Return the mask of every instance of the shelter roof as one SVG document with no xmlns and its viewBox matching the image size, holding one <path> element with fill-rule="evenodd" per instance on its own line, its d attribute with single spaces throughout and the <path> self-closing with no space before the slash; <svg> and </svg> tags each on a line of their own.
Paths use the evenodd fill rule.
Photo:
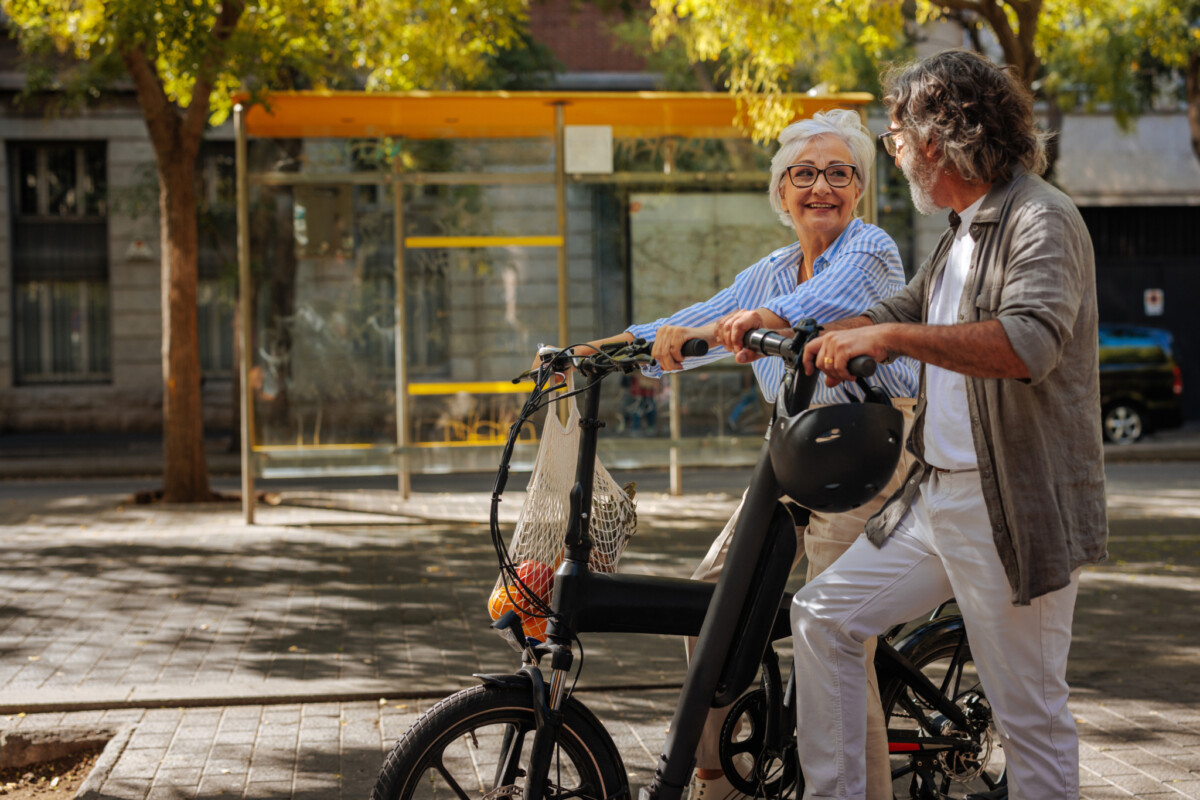
<svg viewBox="0 0 1200 800">
<path fill-rule="evenodd" d="M 390 136 L 421 139 L 444 138 L 530 138 L 554 136 L 556 106 L 562 105 L 565 125 L 607 125 L 617 137 L 646 137 L 672 135 L 695 137 L 744 137 L 746 128 L 738 128 L 738 120 L 745 120 L 745 108 L 726 93 L 615 92 L 496 92 L 417 92 L 395 93 L 343 92 L 301 92 L 268 94 L 262 104 L 253 105 L 244 113 L 248 135 L 266 138 L 329 138 Z M 785 95 L 800 119 L 832 107 L 853 107 L 868 104 L 873 98 L 868 93 L 841 93 L 815 96 L 805 94 Z"/>
</svg>

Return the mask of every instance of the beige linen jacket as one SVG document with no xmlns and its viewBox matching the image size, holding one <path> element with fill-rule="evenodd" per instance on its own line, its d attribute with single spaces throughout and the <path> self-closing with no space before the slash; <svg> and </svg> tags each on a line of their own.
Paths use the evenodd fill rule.
<svg viewBox="0 0 1200 800">
<path fill-rule="evenodd" d="M 969 229 L 976 243 L 957 318 L 963 323 L 999 319 L 1015 352 L 1029 369 L 1030 380 L 966 378 L 972 434 L 994 541 L 1011 586 L 1013 604 L 1026 606 L 1031 599 L 1067 585 L 1075 568 L 1106 557 L 1107 525 L 1099 394 L 1097 310 L 1094 256 L 1090 236 L 1072 200 L 1038 177 L 1022 170 L 1010 182 L 992 186 Z M 951 227 L 905 289 L 865 313 L 874 322 L 926 322 L 933 288 L 946 263 L 959 217 L 951 213 Z M 910 448 L 917 457 L 902 486 L 867 524 L 867 535 L 878 547 L 894 530 L 931 468 L 924 461 L 923 424 L 926 407 L 926 375 L 923 363 Z"/>
</svg>

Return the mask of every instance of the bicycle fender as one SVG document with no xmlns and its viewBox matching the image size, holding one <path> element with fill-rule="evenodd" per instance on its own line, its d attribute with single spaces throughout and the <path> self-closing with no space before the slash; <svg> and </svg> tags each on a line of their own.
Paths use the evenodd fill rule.
<svg viewBox="0 0 1200 800">
<path fill-rule="evenodd" d="M 531 685 L 531 678 L 526 674 L 522 672 L 513 674 L 506 674 L 500 675 L 494 674 L 476 673 L 471 675 L 482 683 L 487 686 L 499 688 L 522 688 Z"/>
<path fill-rule="evenodd" d="M 953 615 L 938 618 L 922 624 L 895 644 L 890 646 L 894 651 L 906 659 L 910 659 L 918 645 L 929 638 L 934 638 L 945 635 L 955 635 L 964 631 L 964 624 L 961 616 Z M 900 680 L 897 669 L 883 653 L 888 648 L 883 646 L 886 642 L 881 638 L 881 646 L 876 650 L 875 667 L 879 680 L 881 691 L 893 680 Z"/>
<path fill-rule="evenodd" d="M 538 729 L 542 727 L 554 718 L 547 702 L 547 693 L 542 674 L 537 667 L 530 665 L 525 665 L 517 673 L 500 675 L 477 673 L 472 675 L 485 685 L 500 688 L 531 688 L 532 702 L 536 722 Z"/>
<path fill-rule="evenodd" d="M 896 651 L 908 658 L 916 647 L 925 637 L 936 636 L 951 633 L 958 633 L 966 629 L 962 616 L 954 615 L 943 617 L 924 623 L 904 637 L 898 644 L 894 645 Z"/>
</svg>

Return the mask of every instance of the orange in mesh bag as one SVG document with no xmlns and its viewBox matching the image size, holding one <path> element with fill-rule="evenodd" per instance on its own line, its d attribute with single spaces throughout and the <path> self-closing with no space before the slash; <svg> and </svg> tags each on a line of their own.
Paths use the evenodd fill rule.
<svg viewBox="0 0 1200 800">
<path fill-rule="evenodd" d="M 569 493 L 574 484 L 579 434 L 580 413 L 572 397 L 566 424 L 560 422 L 552 407 L 547 414 L 537 456 L 524 500 L 508 550 L 509 562 L 520 565 L 518 572 L 530 562 L 538 562 L 548 573 L 545 595 L 538 594 L 548 608 L 552 592 L 552 568 L 561 563 L 569 510 Z M 589 561 L 590 569 L 600 572 L 615 572 L 626 545 L 636 530 L 636 512 L 633 497 L 635 484 L 631 483 L 623 490 L 596 458 L 592 510 L 589 526 L 593 547 Z M 543 640 L 546 621 L 544 617 L 521 614 L 526 635 Z M 503 574 L 498 578 L 492 597 L 505 595 L 506 580 Z M 523 606 L 520 595 L 515 591 L 511 594 Z M 532 587 L 532 582 L 522 578 L 526 585 Z M 538 634 L 531 629 L 538 626 Z"/>
<path fill-rule="evenodd" d="M 530 593 L 547 605 L 551 597 L 553 573 L 550 567 L 544 563 L 534 560 L 525 560 L 519 567 L 517 573 L 519 583 L 499 586 L 493 591 L 488 608 L 491 619 L 496 620 L 508 611 L 516 611 L 520 619 L 526 635 L 540 640 L 544 639 L 548 618 L 531 615 L 536 612 L 535 601 L 530 597 Z"/>
</svg>

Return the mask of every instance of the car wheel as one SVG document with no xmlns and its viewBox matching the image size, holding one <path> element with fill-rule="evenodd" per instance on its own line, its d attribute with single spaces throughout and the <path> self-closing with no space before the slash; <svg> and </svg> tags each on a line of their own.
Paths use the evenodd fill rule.
<svg viewBox="0 0 1200 800">
<path fill-rule="evenodd" d="M 1118 403 L 1108 408 L 1105 412 L 1103 418 L 1103 431 L 1106 439 L 1112 443 L 1122 445 L 1135 443 L 1141 437 L 1144 431 L 1143 421 L 1139 410 L 1134 406 L 1122 403 Z"/>
</svg>

